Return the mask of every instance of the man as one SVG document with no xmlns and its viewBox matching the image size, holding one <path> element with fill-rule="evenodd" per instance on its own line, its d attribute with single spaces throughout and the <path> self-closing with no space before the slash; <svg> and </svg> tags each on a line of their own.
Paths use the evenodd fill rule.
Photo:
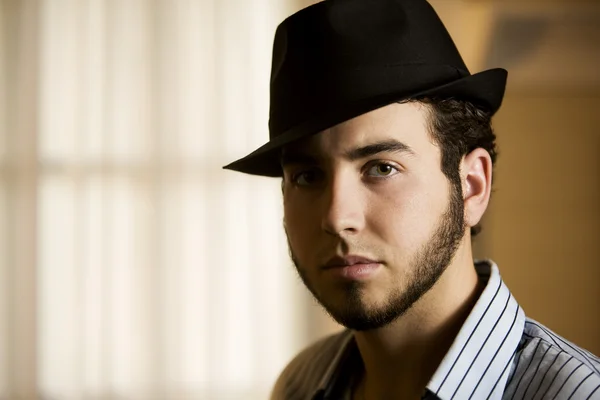
<svg viewBox="0 0 600 400">
<path fill-rule="evenodd" d="M 526 316 L 500 278 L 497 266 L 491 261 L 473 262 L 471 239 L 490 199 L 493 166 L 496 157 L 495 136 L 489 122 L 502 103 L 507 73 L 501 68 L 470 75 L 442 22 L 425 0 L 328 0 L 302 10 L 282 22 L 275 35 L 271 84 L 270 141 L 249 155 L 225 167 L 246 173 L 283 178 L 284 223 L 291 255 L 303 282 L 329 314 L 348 330 L 322 340 L 302 352 L 285 368 L 273 390 L 272 399 L 600 399 L 600 359 L 572 344 Z"/>
</svg>

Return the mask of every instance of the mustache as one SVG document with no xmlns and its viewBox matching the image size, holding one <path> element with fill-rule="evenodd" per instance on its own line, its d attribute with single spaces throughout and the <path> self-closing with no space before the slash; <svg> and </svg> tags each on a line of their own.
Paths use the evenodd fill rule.
<svg viewBox="0 0 600 400">
<path fill-rule="evenodd" d="M 317 262 L 317 266 L 323 268 L 332 263 L 332 260 L 338 260 L 343 259 L 347 261 L 355 257 L 363 258 L 371 260 L 378 260 L 377 262 L 385 262 L 385 253 L 380 246 L 373 245 L 365 242 L 363 238 L 359 239 L 351 236 L 341 235 L 334 235 L 328 234 L 326 239 L 319 242 L 318 248 L 311 249 L 311 253 L 315 258 L 311 257 L 313 261 Z M 283 221 L 283 226 L 288 246 L 288 253 L 291 260 L 297 269 L 301 269 L 301 265 L 305 265 L 299 258 L 295 251 L 299 249 L 293 245 L 292 239 L 289 233 L 284 220 Z"/>
<path fill-rule="evenodd" d="M 334 235 L 329 233 L 328 236 L 327 243 L 322 247 L 327 247 L 329 256 L 337 254 L 342 257 L 351 254 L 355 254 L 368 253 L 371 246 L 365 244 L 361 241 L 345 235 L 337 234 Z M 288 245 L 291 245 L 291 239 L 284 218 L 282 224 Z"/>
</svg>

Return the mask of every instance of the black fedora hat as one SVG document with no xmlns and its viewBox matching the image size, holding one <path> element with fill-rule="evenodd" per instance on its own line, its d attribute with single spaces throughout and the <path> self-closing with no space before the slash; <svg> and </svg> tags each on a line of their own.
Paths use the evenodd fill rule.
<svg viewBox="0 0 600 400">
<path fill-rule="evenodd" d="M 500 68 L 470 74 L 451 37 L 436 13 L 426 0 L 327 0 L 308 7 L 289 17 L 278 26 L 274 41 L 270 88 L 270 114 L 269 123 L 270 141 L 246 156 L 223 168 L 251 174 L 276 177 L 282 175 L 279 157 L 281 147 L 301 138 L 314 134 L 347 120 L 397 101 L 421 97 L 452 98 L 468 100 L 494 113 L 500 108 L 506 85 L 507 71 Z"/>
</svg>

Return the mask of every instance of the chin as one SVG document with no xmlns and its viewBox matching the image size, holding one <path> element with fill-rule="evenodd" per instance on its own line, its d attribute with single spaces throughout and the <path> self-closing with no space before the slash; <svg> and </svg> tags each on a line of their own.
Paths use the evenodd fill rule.
<svg viewBox="0 0 600 400">
<path fill-rule="evenodd" d="M 336 322 L 349 329 L 360 331 L 366 331 L 380 328 L 385 326 L 394 321 L 404 313 L 405 309 L 389 302 L 374 299 L 367 293 L 368 289 L 364 284 L 353 290 L 338 294 L 335 298 L 326 299 L 315 296 L 321 305 L 325 310 Z"/>
</svg>

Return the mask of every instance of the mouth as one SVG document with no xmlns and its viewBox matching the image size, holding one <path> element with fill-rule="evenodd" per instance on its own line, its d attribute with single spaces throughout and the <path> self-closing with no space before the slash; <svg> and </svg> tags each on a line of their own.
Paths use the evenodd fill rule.
<svg viewBox="0 0 600 400">
<path fill-rule="evenodd" d="M 338 257 L 338 256 L 330 258 L 324 266 L 324 269 L 342 268 L 352 266 L 359 264 L 367 265 L 372 264 L 378 264 L 381 262 L 365 257 L 352 255 L 348 255 L 350 256 Z"/>
<path fill-rule="evenodd" d="M 325 270 L 339 277 L 351 280 L 364 280 L 371 277 L 381 267 L 382 263 L 381 261 L 361 256 L 350 255 L 343 257 L 334 257 L 327 261 L 323 268 Z"/>
</svg>

